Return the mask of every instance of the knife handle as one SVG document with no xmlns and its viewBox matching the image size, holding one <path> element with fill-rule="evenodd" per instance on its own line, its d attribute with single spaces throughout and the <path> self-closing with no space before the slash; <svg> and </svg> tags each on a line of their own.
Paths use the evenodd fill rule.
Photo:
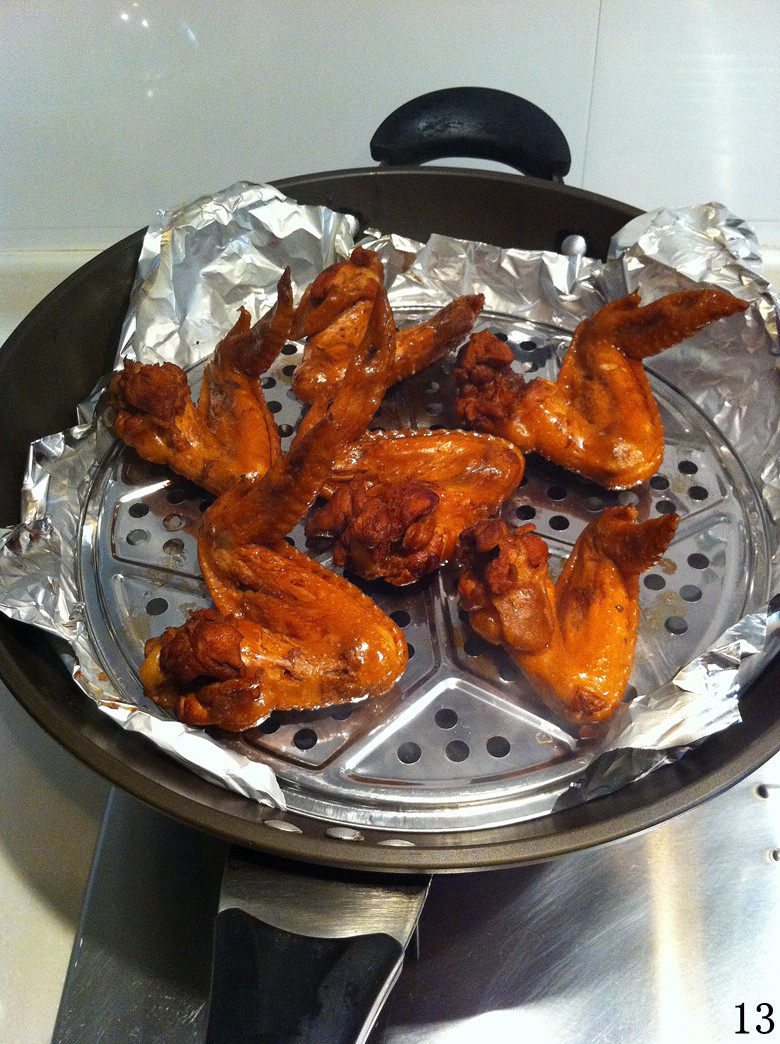
<svg viewBox="0 0 780 1044">
<path fill-rule="evenodd" d="M 371 139 L 370 148 L 372 157 L 379 162 L 394 165 L 420 164 L 430 160 L 448 157 L 468 157 L 502 162 L 526 174 L 549 180 L 561 180 L 571 168 L 571 154 L 564 132 L 545 111 L 519 96 L 493 88 L 457 87 L 434 91 L 418 97 L 397 108 L 383 121 Z"/>
<path fill-rule="evenodd" d="M 228 908 L 219 913 L 215 922 L 214 968 L 206 1044 L 235 1044 L 256 1041 L 266 1044 L 321 1044 L 351 1044 L 365 1040 L 385 998 L 400 973 L 404 951 L 399 941 L 383 933 L 334 939 L 303 936 L 272 927 L 239 908 Z"/>
</svg>

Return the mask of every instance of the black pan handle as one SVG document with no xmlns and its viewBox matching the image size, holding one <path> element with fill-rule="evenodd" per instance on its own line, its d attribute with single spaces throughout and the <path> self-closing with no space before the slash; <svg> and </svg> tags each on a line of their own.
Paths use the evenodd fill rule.
<svg viewBox="0 0 780 1044">
<path fill-rule="evenodd" d="M 547 180 L 561 180 L 571 167 L 571 153 L 564 133 L 547 113 L 527 100 L 497 89 L 477 87 L 457 87 L 438 90 L 418 97 L 399 107 L 384 120 L 371 139 L 370 148 L 372 157 L 379 162 L 391 165 L 411 165 L 446 157 L 467 157 L 502 162 L 523 173 Z"/>
<path fill-rule="evenodd" d="M 240 908 L 229 908 L 220 912 L 215 921 L 214 975 L 206 1044 L 247 1044 L 252 1041 L 267 1044 L 352 1044 L 365 1039 L 383 1002 L 401 970 L 404 949 L 397 940 L 383 933 L 336 939 L 302 936 L 267 925 Z"/>
</svg>

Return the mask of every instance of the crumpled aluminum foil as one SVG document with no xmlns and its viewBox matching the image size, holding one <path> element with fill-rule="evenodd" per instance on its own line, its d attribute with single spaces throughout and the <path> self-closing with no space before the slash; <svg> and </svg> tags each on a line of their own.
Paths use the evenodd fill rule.
<svg viewBox="0 0 780 1044">
<path fill-rule="evenodd" d="M 723 325 L 711 344 L 707 331 L 654 359 L 652 367 L 675 384 L 675 378 L 720 427 L 761 488 L 776 528 L 780 517 L 780 406 L 773 381 L 778 359 L 778 301 L 762 275 L 756 242 L 751 230 L 717 203 L 678 211 L 660 211 L 637 218 L 615 236 L 607 262 L 540 251 L 510 250 L 433 235 L 427 244 L 370 230 L 360 242 L 377 250 L 385 264 L 391 306 L 442 305 L 459 294 L 484 292 L 485 311 L 520 317 L 569 331 L 606 301 L 639 287 L 644 302 L 701 281 L 714 283 L 753 303 L 724 339 Z M 231 323 L 240 303 L 259 313 L 271 304 L 280 272 L 289 263 L 298 295 L 320 270 L 351 252 L 358 223 L 353 217 L 290 201 L 271 186 L 241 183 L 172 212 L 160 211 L 147 232 L 116 361 L 127 355 L 145 362 L 173 361 L 186 368 L 206 357 Z M 205 777 L 252 798 L 284 808 L 284 796 L 270 768 L 230 751 L 206 734 L 173 721 L 146 700 L 132 705 L 111 691 L 85 629 L 77 579 L 78 531 L 94 472 L 113 438 L 95 409 L 104 381 L 78 409 L 78 426 L 33 443 L 22 493 L 22 523 L 0 533 L 0 609 L 15 618 L 38 626 L 66 641 L 75 682 L 120 726 L 138 731 Z M 780 613 L 760 609 L 734 624 L 716 644 L 659 689 L 620 707 L 591 764 L 555 805 L 561 807 L 607 793 L 681 755 L 689 746 L 739 720 L 738 694 L 780 644 Z"/>
<path fill-rule="evenodd" d="M 638 288 L 644 302 L 701 283 L 716 285 L 753 304 L 738 324 L 722 324 L 720 331 L 707 327 L 692 339 L 653 358 L 649 368 L 685 391 L 726 435 L 761 490 L 772 519 L 780 519 L 780 438 L 778 378 L 780 374 L 780 299 L 764 277 L 757 241 L 752 229 L 717 202 L 678 210 L 661 210 L 635 218 L 614 237 L 604 271 L 604 284 L 611 298 Z M 733 337 L 724 343 L 723 329 Z"/>
<path fill-rule="evenodd" d="M 172 212 L 158 211 L 145 236 L 128 310 L 120 338 L 119 354 L 150 363 L 173 362 L 185 368 L 209 355 L 217 342 L 233 324 L 240 304 L 259 316 L 275 301 L 277 281 L 289 264 L 294 287 L 303 288 L 324 269 L 350 252 L 358 223 L 353 216 L 338 214 L 324 207 L 295 205 L 274 187 L 241 182 L 214 196 L 206 196 Z"/>
</svg>

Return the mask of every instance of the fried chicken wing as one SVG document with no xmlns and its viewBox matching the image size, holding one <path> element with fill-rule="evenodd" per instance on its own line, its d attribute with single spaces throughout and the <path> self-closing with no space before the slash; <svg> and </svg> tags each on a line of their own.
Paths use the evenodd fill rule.
<svg viewBox="0 0 780 1044">
<path fill-rule="evenodd" d="M 481 521 L 462 534 L 458 551 L 463 568 L 458 591 L 475 630 L 489 642 L 503 646 L 528 677 L 545 703 L 575 724 L 603 721 L 612 715 L 623 697 L 635 656 L 639 616 L 639 576 L 660 558 L 674 535 L 680 517 L 667 514 L 640 524 L 634 507 L 608 508 L 582 532 L 554 585 L 547 572 L 548 546 L 528 525 L 511 532 L 501 520 Z"/>
<path fill-rule="evenodd" d="M 295 313 L 292 337 L 308 337 L 303 358 L 293 376 L 293 391 L 303 402 L 312 403 L 319 399 L 330 400 L 343 379 L 348 365 L 362 339 L 372 304 L 375 285 L 385 279 L 382 266 L 375 252 L 356 247 L 348 261 L 340 262 L 323 272 L 307 289 Z M 482 294 L 457 298 L 425 322 L 397 332 L 395 359 L 390 383 L 394 383 L 422 369 L 456 348 L 471 331 L 484 302 Z"/>
<path fill-rule="evenodd" d="M 496 511 L 521 481 L 524 468 L 523 456 L 506 441 L 474 432 L 417 430 L 370 432 L 336 463 L 322 493 L 332 499 L 307 519 L 307 536 L 327 534 L 338 537 L 333 559 L 341 566 L 349 560 L 359 575 L 371 579 L 384 578 L 396 586 L 410 583 L 441 566 L 453 556 L 459 534 L 470 524 Z"/>
<path fill-rule="evenodd" d="M 459 417 L 475 428 L 505 437 L 525 452 L 534 451 L 611 489 L 631 487 L 655 474 L 663 460 L 664 440 L 661 418 L 641 360 L 665 350 L 715 320 L 745 309 L 748 304 L 716 288 L 675 293 L 641 308 L 638 292 L 606 305 L 577 327 L 555 383 L 538 378 L 528 382 L 511 370 L 512 349 L 489 332 L 478 332 L 461 352 L 455 375 L 460 389 L 455 409 Z"/>
<path fill-rule="evenodd" d="M 368 597 L 346 581 L 282 541 L 273 547 L 247 546 L 231 551 L 215 549 L 210 556 L 209 587 L 219 610 L 198 610 L 181 628 L 168 628 L 161 637 L 148 641 L 141 677 L 148 696 L 188 724 L 238 731 L 258 725 L 273 710 L 303 710 L 375 696 L 387 690 L 405 669 L 409 651 L 400 629 Z"/>
<path fill-rule="evenodd" d="M 193 405 L 185 373 L 173 363 L 155 365 L 126 361 L 123 369 L 112 378 L 108 402 L 116 411 L 114 432 L 147 460 L 168 465 L 175 471 L 212 492 L 221 493 L 242 476 L 254 477 L 264 474 L 281 453 L 278 431 L 261 390 L 261 376 L 274 360 L 287 339 L 293 313 L 290 273 L 287 268 L 278 283 L 277 303 L 252 327 L 249 313 L 241 307 L 238 322 L 216 348 L 204 371 L 198 406 Z"/>
</svg>

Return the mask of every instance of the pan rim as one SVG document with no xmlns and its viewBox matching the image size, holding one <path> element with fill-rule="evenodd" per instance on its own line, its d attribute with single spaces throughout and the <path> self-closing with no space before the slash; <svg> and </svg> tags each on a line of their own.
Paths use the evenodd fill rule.
<svg viewBox="0 0 780 1044">
<path fill-rule="evenodd" d="M 277 819 L 270 808 L 210 783 L 156 750 L 145 738 L 123 732 L 92 705 L 68 678 L 77 696 L 84 701 L 83 713 L 93 719 L 85 732 L 56 712 L 56 703 L 35 687 L 8 654 L 0 632 L 0 677 L 29 714 L 58 743 L 101 776 L 148 805 L 196 829 L 263 853 L 350 870 L 442 873 L 476 871 L 534 863 L 616 841 L 652 827 L 715 796 L 741 781 L 780 751 L 780 718 L 721 764 L 662 796 L 594 823 L 576 823 L 562 832 L 532 833 L 530 837 L 491 841 L 491 835 L 506 833 L 511 827 L 469 832 L 470 844 L 439 848 L 425 845 L 426 835 L 419 835 L 413 848 L 354 843 L 325 833 L 328 823 L 295 814 L 284 816 L 294 826 L 294 831 L 263 829 L 265 819 Z M 764 689 L 780 685 L 780 657 L 752 686 Z M 166 776 L 176 775 L 178 786 L 160 784 L 138 765 L 152 760 Z M 569 817 L 564 811 L 519 826 L 535 828 Z M 93 732 L 124 748 L 122 757 L 97 743 Z M 253 815 L 242 816 L 227 808 L 219 809 L 207 799 L 210 795 Z M 317 837 L 304 832 L 295 824 L 305 821 L 320 828 Z M 642 780 L 619 791 L 624 803 L 641 784 Z M 587 803 L 589 813 L 597 810 L 611 795 Z M 738 723 L 717 736 L 733 735 L 742 726 Z M 674 771 L 679 762 L 658 772 Z"/>
</svg>

